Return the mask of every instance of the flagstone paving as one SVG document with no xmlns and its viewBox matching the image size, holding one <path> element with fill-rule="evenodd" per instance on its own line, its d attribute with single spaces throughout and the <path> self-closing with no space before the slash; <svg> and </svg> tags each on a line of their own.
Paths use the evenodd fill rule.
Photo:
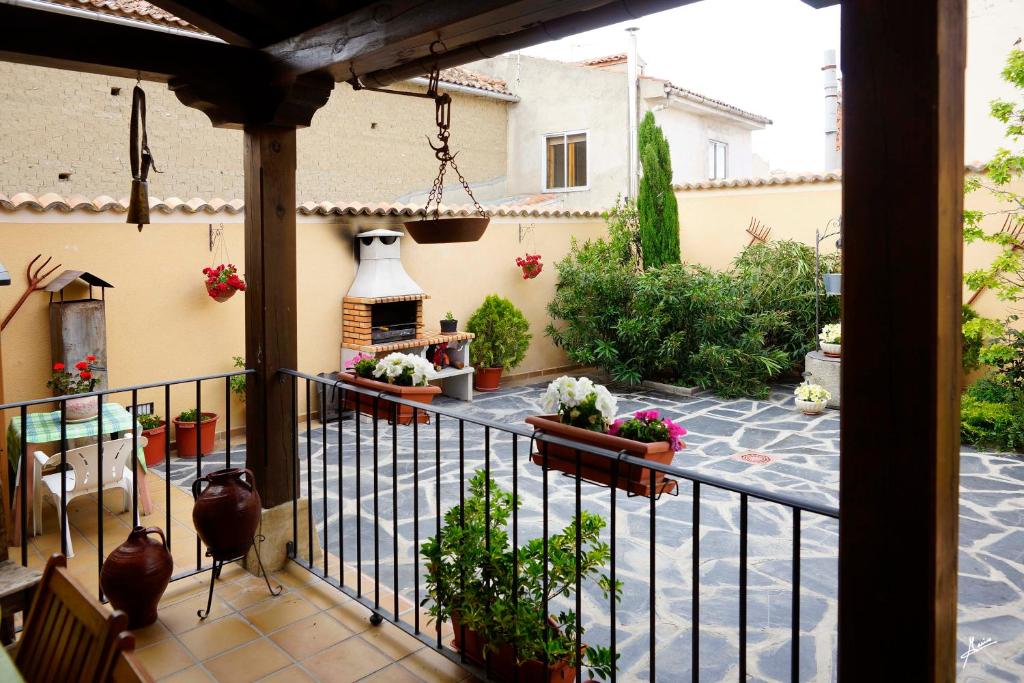
<svg viewBox="0 0 1024 683">
<path fill-rule="evenodd" d="M 302 492 L 312 487 L 312 510 L 322 543 L 368 577 L 378 576 L 386 596 L 395 584 L 396 555 L 399 594 L 411 600 L 424 597 L 417 546 L 436 531 L 438 515 L 458 503 L 461 487 L 475 469 L 488 466 L 498 484 L 510 490 L 514 473 L 523 504 L 518 515 L 520 543 L 542 534 L 542 512 L 546 500 L 551 531 L 569 524 L 576 508 L 575 481 L 551 471 L 545 479 L 542 470 L 529 462 L 530 439 L 466 422 L 461 431 L 458 421 L 444 416 L 439 422 L 417 427 L 377 424 L 376 478 L 374 474 L 373 422 L 363 417 L 359 424 L 360 446 L 356 448 L 356 420 L 343 421 L 340 462 L 337 423 L 300 435 Z M 836 506 L 839 474 L 839 412 L 809 418 L 794 411 L 790 387 L 780 386 L 765 400 L 722 400 L 710 395 L 683 397 L 645 390 L 616 389 L 620 415 L 643 409 L 658 409 L 687 428 L 687 448 L 675 457 L 674 466 L 822 504 Z M 1024 458 L 965 450 L 961 456 L 961 495 L 958 669 L 962 680 L 1024 681 Z M 655 612 L 655 661 L 659 680 L 690 680 L 692 658 L 694 486 L 682 481 L 677 496 L 662 496 L 655 504 L 655 563 L 650 571 L 651 500 L 616 494 L 615 554 L 617 578 L 623 582 L 623 597 L 616 609 L 616 642 L 621 672 L 630 680 L 648 680 L 651 663 L 650 612 L 652 598 Z M 754 680 L 789 680 L 791 658 L 793 511 L 773 503 L 751 500 L 749 507 L 747 669 Z M 702 484 L 699 494 L 699 672 L 701 681 L 734 680 L 738 674 L 739 496 Z M 801 518 L 800 569 L 800 680 L 827 681 L 835 679 L 837 558 L 838 526 L 835 520 L 805 511 Z M 482 394 L 471 404 L 440 398 L 440 406 L 521 428 L 527 415 L 538 414 L 542 383 Z M 581 617 L 589 645 L 610 643 L 609 606 L 595 586 L 584 588 Z M 611 494 L 608 488 L 582 483 L 580 506 L 610 519 Z M 172 460 L 172 481 L 186 488 L 195 477 L 195 461 Z M 772 456 L 768 464 L 741 460 L 737 455 L 750 452 Z M 222 453 L 203 459 L 204 472 L 224 464 Z M 232 449 L 232 465 L 244 461 L 244 448 Z M 884 615 L 879 615 L 879 637 L 894 637 L 884 632 Z M 372 525 L 376 508 L 381 523 Z M 441 450 L 433 448 L 439 432 Z"/>
</svg>

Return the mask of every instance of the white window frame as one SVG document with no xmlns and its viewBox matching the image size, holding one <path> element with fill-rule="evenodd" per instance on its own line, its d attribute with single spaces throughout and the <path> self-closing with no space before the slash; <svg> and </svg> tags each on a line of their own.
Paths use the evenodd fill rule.
<svg viewBox="0 0 1024 683">
<path fill-rule="evenodd" d="M 707 148 L 709 156 L 708 163 L 708 167 L 714 167 L 716 171 L 713 175 L 709 174 L 708 180 L 721 180 L 729 177 L 728 171 L 729 167 L 729 143 L 718 139 L 709 138 Z M 725 151 L 724 158 L 725 163 L 724 174 L 720 175 L 717 172 L 717 150 L 719 146 L 723 147 Z"/>
<path fill-rule="evenodd" d="M 541 156 L 541 185 L 544 193 L 554 193 L 586 191 L 590 189 L 591 169 L 591 151 L 589 129 L 580 129 L 576 130 L 561 131 L 546 133 L 541 136 L 540 152 Z M 564 142 L 567 136 L 583 134 L 587 145 L 586 162 L 586 172 L 587 184 L 582 186 L 554 188 L 547 187 L 547 139 L 554 137 L 562 137 Z M 568 173 L 568 163 L 565 163 L 565 172 Z"/>
</svg>

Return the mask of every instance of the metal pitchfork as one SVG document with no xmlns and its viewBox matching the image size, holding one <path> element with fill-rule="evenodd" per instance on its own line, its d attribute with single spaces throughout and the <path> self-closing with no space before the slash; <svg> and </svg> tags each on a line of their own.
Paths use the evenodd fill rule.
<svg viewBox="0 0 1024 683">
<path fill-rule="evenodd" d="M 747 246 L 751 246 L 756 242 L 766 243 L 772 228 L 759 222 L 756 218 L 752 217 L 748 226 L 746 232 L 751 235 L 751 239 Z"/>
<path fill-rule="evenodd" d="M 1015 252 L 1024 249 L 1024 245 L 1022 245 L 1022 237 L 1024 237 L 1024 222 L 1018 222 L 1014 220 L 1014 215 L 1007 215 L 999 232 L 1008 234 L 1014 240 L 1010 251 Z M 974 304 L 987 287 L 983 286 L 972 294 L 967 303 L 969 306 Z"/>
<path fill-rule="evenodd" d="M 15 315 L 31 294 L 42 289 L 44 281 L 58 269 L 62 264 L 58 264 L 44 272 L 44 270 L 53 258 L 49 257 L 33 271 L 34 264 L 41 258 L 41 254 L 37 254 L 28 265 L 26 272 L 27 287 L 25 291 L 14 305 L 0 324 L 0 331 L 6 328 Z"/>
</svg>

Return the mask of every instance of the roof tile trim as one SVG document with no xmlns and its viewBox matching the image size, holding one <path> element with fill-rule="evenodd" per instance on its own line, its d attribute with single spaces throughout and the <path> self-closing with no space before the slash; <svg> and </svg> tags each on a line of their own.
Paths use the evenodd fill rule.
<svg viewBox="0 0 1024 683">
<path fill-rule="evenodd" d="M 839 170 L 827 173 L 784 174 L 763 177 L 729 178 L 721 180 L 693 182 L 673 185 L 676 191 L 688 191 L 785 185 L 828 183 L 841 182 L 842 174 Z M 973 163 L 965 166 L 965 173 L 981 173 L 985 171 L 986 165 L 979 163 Z"/>
<path fill-rule="evenodd" d="M 82 195 L 62 196 L 53 192 L 38 196 L 23 192 L 10 196 L 0 193 L 0 210 L 7 212 L 23 211 L 71 213 L 77 211 L 127 213 L 128 200 L 102 195 L 90 200 Z M 366 204 L 355 202 L 309 202 L 299 204 L 296 209 L 299 215 L 339 216 L 412 217 L 425 215 L 422 206 L 397 203 Z M 226 200 L 215 198 L 208 200 L 193 198 L 186 201 L 176 197 L 164 199 L 150 198 L 150 210 L 166 214 L 178 213 L 191 214 L 203 213 L 212 214 L 225 213 L 235 215 L 244 211 L 244 201 L 240 199 Z M 484 206 L 492 217 L 581 218 L 599 218 L 602 214 L 600 210 L 551 208 L 523 205 Z M 475 215 L 475 206 L 443 206 L 441 214 L 447 217 Z"/>
</svg>

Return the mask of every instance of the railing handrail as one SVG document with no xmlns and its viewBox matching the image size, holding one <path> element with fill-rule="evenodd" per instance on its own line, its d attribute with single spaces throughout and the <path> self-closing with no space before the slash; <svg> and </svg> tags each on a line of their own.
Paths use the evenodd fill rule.
<svg viewBox="0 0 1024 683">
<path fill-rule="evenodd" d="M 340 379 L 333 380 L 290 369 L 279 369 L 281 374 L 377 398 L 385 397 L 388 402 L 411 407 L 427 413 L 432 413 L 535 440 L 571 448 L 583 452 L 633 465 L 734 493 L 832 518 L 839 519 L 839 509 L 835 506 L 808 500 L 785 493 L 772 491 L 755 486 L 729 480 L 713 475 L 642 459 L 623 453 L 612 451 L 551 435 L 523 427 L 463 413 L 459 411 L 409 400 L 397 396 L 350 384 Z"/>
<path fill-rule="evenodd" d="M 256 374 L 254 369 L 245 369 L 228 372 L 199 376 L 100 390 L 90 392 L 7 403 L 0 406 L 0 411 L 8 410 L 37 405 L 41 405 L 74 399 L 144 390 L 189 383 L 206 381 L 242 375 Z"/>
</svg>

